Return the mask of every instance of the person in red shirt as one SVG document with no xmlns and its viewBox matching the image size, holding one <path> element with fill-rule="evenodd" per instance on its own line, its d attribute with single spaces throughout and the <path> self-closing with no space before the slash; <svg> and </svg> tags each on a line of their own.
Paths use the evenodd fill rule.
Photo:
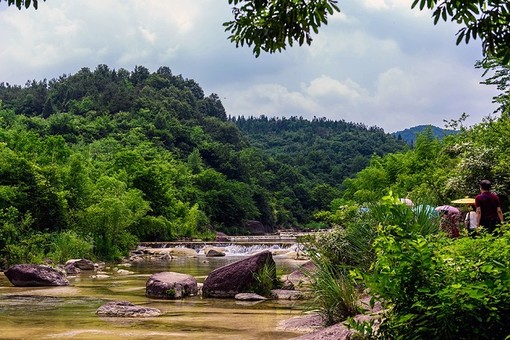
<svg viewBox="0 0 510 340">
<path fill-rule="evenodd" d="M 500 202 L 498 196 L 491 192 L 491 182 L 488 180 L 482 180 L 480 183 L 480 194 L 475 197 L 475 202 L 477 219 L 476 222 L 477 227 L 484 226 L 489 232 L 493 233 L 498 223 L 503 223 L 503 214 L 500 206 Z"/>
</svg>

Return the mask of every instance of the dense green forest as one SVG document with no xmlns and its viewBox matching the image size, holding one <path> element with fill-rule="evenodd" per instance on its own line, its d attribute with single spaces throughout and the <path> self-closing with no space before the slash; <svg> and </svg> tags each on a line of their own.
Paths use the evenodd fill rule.
<svg viewBox="0 0 510 340">
<path fill-rule="evenodd" d="M 343 181 L 347 178 L 352 176 L 367 166 L 371 157 L 375 155 L 381 156 L 385 154 L 404 150 L 406 145 L 377 127 L 367 127 L 363 124 L 341 121 L 334 121 L 323 118 L 315 118 L 311 121 L 301 118 L 294 117 L 288 118 L 270 118 L 263 116 L 258 118 L 241 116 L 231 118 L 252 144 L 264 150 L 277 161 L 293 166 L 306 178 L 316 183 L 325 183 L 340 189 Z"/>
<path fill-rule="evenodd" d="M 287 120 L 229 119 L 217 95 L 205 96 L 200 86 L 193 80 L 174 75 L 167 66 L 152 72 L 140 65 L 132 71 L 111 69 L 104 64 L 93 70 L 84 68 L 72 75 L 64 75 L 56 79 L 28 82 L 23 86 L 0 83 L 0 212 L 1 216 L 0 247 L 7 262 L 35 260 L 30 258 L 58 252 L 56 245 L 70 238 L 102 258 L 117 258 L 138 241 L 170 240 L 187 237 L 212 238 L 217 230 L 231 234 L 246 233 L 245 222 L 251 220 L 261 221 L 268 229 L 313 226 L 313 214 L 328 207 L 331 200 L 338 197 L 342 179 L 353 175 L 367 163 L 372 155 L 401 150 L 403 146 L 380 130 L 342 122 Z M 269 149 L 253 138 L 256 130 L 273 131 L 275 124 L 280 126 L 278 134 L 266 133 L 264 141 L 276 148 Z M 282 156 L 294 148 L 293 159 Z M 285 145 L 285 138 L 291 138 L 293 144 Z"/>
</svg>

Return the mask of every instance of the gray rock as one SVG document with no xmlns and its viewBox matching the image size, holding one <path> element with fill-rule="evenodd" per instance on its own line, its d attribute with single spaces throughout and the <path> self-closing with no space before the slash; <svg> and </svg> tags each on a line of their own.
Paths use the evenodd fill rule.
<svg viewBox="0 0 510 340">
<path fill-rule="evenodd" d="M 294 290 L 276 289 L 275 290 L 271 290 L 272 295 L 274 299 L 281 300 L 301 300 L 306 298 L 306 297 L 303 292 Z"/>
<path fill-rule="evenodd" d="M 69 275 L 75 275 L 80 273 L 81 272 L 80 268 L 76 267 L 73 263 L 69 264 L 66 264 L 64 268 L 65 272 Z"/>
<path fill-rule="evenodd" d="M 244 301 L 256 301 L 267 300 L 267 298 L 263 296 L 253 293 L 240 293 L 235 295 L 235 299 L 237 300 Z"/>
<path fill-rule="evenodd" d="M 20 264 L 10 267 L 4 274 L 14 286 L 23 287 L 46 286 L 62 286 L 69 285 L 69 282 L 63 273 L 60 272 L 53 268 L 41 265 L 27 264 Z"/>
<path fill-rule="evenodd" d="M 129 302 L 125 301 L 111 301 L 101 306 L 96 310 L 96 314 L 101 316 L 112 317 L 153 317 L 161 315 L 161 311 L 159 309 L 147 307 L 137 306 Z"/>
<path fill-rule="evenodd" d="M 146 296 L 151 298 L 168 299 L 180 299 L 189 296 L 195 295 L 198 293 L 197 282 L 195 278 L 190 275 L 172 272 L 160 272 L 152 275 L 146 283 Z"/>
<path fill-rule="evenodd" d="M 95 264 L 91 260 L 85 259 L 71 259 L 66 262 L 66 266 L 71 265 L 71 264 L 80 269 L 81 270 L 94 270 L 95 268 Z"/>
<path fill-rule="evenodd" d="M 270 252 L 266 250 L 247 258 L 227 265 L 216 269 L 211 272 L 206 279 L 203 286 L 202 291 L 204 297 L 234 298 L 236 294 L 241 293 L 252 292 L 253 287 L 257 285 L 256 275 L 263 267 L 266 263 L 275 269 L 275 263 Z M 274 270 L 272 274 L 274 280 L 276 280 L 276 274 Z"/>
<path fill-rule="evenodd" d="M 209 248 L 206 254 L 206 257 L 222 257 L 226 255 L 223 251 L 219 249 L 211 248 L 210 250 Z"/>
<path fill-rule="evenodd" d="M 307 261 L 307 262 L 287 276 L 287 282 L 284 283 L 285 286 L 292 287 L 297 290 L 302 289 L 308 289 L 311 283 L 310 275 L 314 275 L 313 274 L 315 270 L 316 272 L 317 268 L 311 261 Z"/>
</svg>

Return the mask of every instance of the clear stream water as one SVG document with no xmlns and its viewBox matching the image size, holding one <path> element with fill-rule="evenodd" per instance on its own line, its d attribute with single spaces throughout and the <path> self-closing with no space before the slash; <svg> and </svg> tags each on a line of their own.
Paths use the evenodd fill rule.
<svg viewBox="0 0 510 340">
<path fill-rule="evenodd" d="M 302 334 L 282 330 L 277 324 L 282 321 L 302 314 L 306 303 L 299 301 L 265 301 L 256 303 L 235 301 L 234 299 L 205 299 L 201 297 L 191 297 L 181 300 L 162 300 L 150 299 L 145 296 L 145 283 L 151 274 L 164 271 L 171 271 L 193 275 L 199 282 L 203 282 L 209 272 L 216 268 L 246 257 L 251 252 L 244 248 L 239 248 L 225 257 L 207 258 L 201 253 L 196 257 L 179 257 L 168 261 L 146 262 L 134 264 L 130 267 L 116 267 L 134 272 L 129 275 L 118 275 L 113 266 L 107 266 L 105 270 L 110 277 L 102 279 L 93 278 L 94 272 L 84 271 L 76 276 L 69 277 L 71 285 L 63 287 L 14 287 L 1 272 L 0 275 L 0 339 L 163 339 L 167 338 L 192 339 L 290 339 Z M 98 307 L 111 300 L 126 300 L 138 305 L 159 308 L 162 312 L 162 316 L 149 318 L 106 318 L 97 316 L 95 312 Z M 284 256 L 274 256 L 279 275 L 288 274 L 300 266 L 304 261 L 289 260 Z"/>
</svg>

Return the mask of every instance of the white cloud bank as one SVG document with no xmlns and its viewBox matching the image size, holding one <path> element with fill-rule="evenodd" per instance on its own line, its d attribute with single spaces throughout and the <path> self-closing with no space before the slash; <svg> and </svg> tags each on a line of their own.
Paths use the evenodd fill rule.
<svg viewBox="0 0 510 340">
<path fill-rule="evenodd" d="M 218 93 L 229 115 L 302 116 L 306 118 L 320 117 L 364 123 L 368 126 L 378 125 L 389 132 L 420 124 L 443 125 L 443 120 L 456 119 L 465 111 L 471 116 L 468 124 L 476 123 L 493 111 L 492 97 L 495 90 L 479 84 L 482 71 L 473 69 L 475 61 L 481 58 L 479 42 L 455 47 L 455 26 L 443 23 L 434 27 L 429 13 L 410 9 L 411 0 L 365 0 L 354 3 L 340 3 L 343 12 L 332 17 L 328 26 L 323 27 L 311 46 L 291 48 L 282 53 L 254 57 L 249 48 L 237 48 L 227 41 L 228 33 L 223 31 L 222 22 L 232 19 L 227 0 L 177 0 L 167 1 L 145 0 L 82 0 L 64 1 L 48 0 L 40 5 L 38 11 L 7 8 L 4 1 L 0 6 L 0 28 L 2 32 L 0 55 L 0 82 L 22 84 L 31 79 L 55 78 L 63 74 L 75 73 L 82 67 L 94 68 L 99 64 L 131 70 L 137 65 L 143 65 L 154 71 L 160 66 L 168 66 L 173 72 L 195 80 L 209 93 Z"/>
</svg>

